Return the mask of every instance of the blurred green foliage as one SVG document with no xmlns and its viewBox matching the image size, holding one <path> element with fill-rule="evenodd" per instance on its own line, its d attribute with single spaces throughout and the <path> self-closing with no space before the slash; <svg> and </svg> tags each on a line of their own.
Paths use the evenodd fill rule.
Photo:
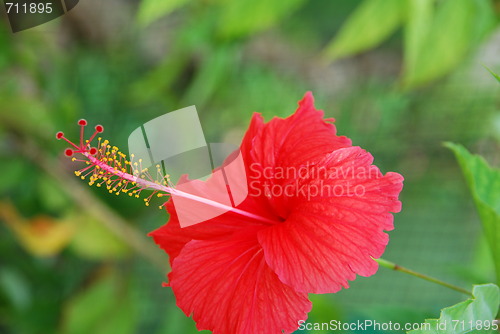
<svg viewBox="0 0 500 334">
<path fill-rule="evenodd" d="M 489 0 L 444 0 L 440 1 L 432 0 L 409 0 L 397 1 L 365 0 L 349 18 L 339 34 L 327 48 L 326 53 L 330 59 L 349 56 L 368 49 L 378 45 L 399 27 L 404 26 L 404 50 L 405 56 L 402 83 L 405 87 L 415 87 L 441 77 L 457 66 L 471 50 L 475 49 L 478 45 L 493 29 L 498 23 L 498 18 L 495 13 L 494 2 Z"/>
<path fill-rule="evenodd" d="M 488 70 L 499 83 L 500 83 L 500 76 L 497 74 L 488 69 Z"/>
<path fill-rule="evenodd" d="M 167 221 L 165 212 L 144 207 L 140 201 L 89 188 L 71 173 L 75 167 L 62 153 L 65 146 L 53 138 L 56 130 L 63 130 L 69 138 L 78 138 L 77 119 L 84 117 L 92 124 L 104 124 L 106 138 L 126 151 L 127 136 L 138 126 L 166 112 L 190 105 L 197 105 L 208 142 L 239 142 L 253 111 L 262 112 L 266 119 L 289 116 L 306 90 L 314 91 L 318 106 L 337 119 L 338 132 L 372 153 L 383 171 L 395 170 L 405 176 L 402 213 L 397 214 L 386 258 L 463 286 L 494 281 L 494 263 L 485 249 L 484 236 L 457 163 L 441 143 L 446 140 L 459 143 L 484 156 L 493 165 L 500 163 L 499 88 L 479 62 L 499 73 L 500 62 L 494 51 L 498 34 L 498 1 L 466 0 L 417 1 L 252 1 L 242 0 L 110 1 L 86 0 L 62 18 L 14 35 L 3 20 L 0 29 L 0 160 L 0 204 L 12 203 L 12 215 L 0 209 L 0 333 L 32 334 L 102 332 L 171 334 L 197 332 L 194 323 L 176 308 L 170 289 L 160 287 L 168 267 L 166 256 L 144 235 Z M 354 280 L 351 288 L 334 295 L 311 296 L 315 304 L 310 321 L 373 319 L 411 323 L 437 315 L 439 309 L 462 300 L 462 296 L 382 268 L 376 276 Z M 51 256 L 33 252 L 27 240 L 36 240 L 37 247 L 53 247 Z M 75 231 L 56 234 L 68 222 Z"/>
</svg>

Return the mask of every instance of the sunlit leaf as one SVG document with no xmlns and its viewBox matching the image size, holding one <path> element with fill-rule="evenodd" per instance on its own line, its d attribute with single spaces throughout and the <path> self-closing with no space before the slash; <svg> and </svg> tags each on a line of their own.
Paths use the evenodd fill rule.
<svg viewBox="0 0 500 334">
<path fill-rule="evenodd" d="M 405 29 L 405 65 L 403 83 L 408 87 L 417 86 L 443 76 L 460 63 L 472 48 L 478 44 L 495 25 L 495 16 L 491 6 L 491 2 L 487 0 L 444 0 L 437 3 L 433 0 L 409 0 L 408 20 Z"/>
<path fill-rule="evenodd" d="M 234 61 L 235 53 L 230 48 L 221 47 L 206 56 L 199 71 L 186 92 L 183 98 L 184 104 L 194 103 L 199 107 L 203 107 L 206 102 L 211 98 L 213 94 L 217 92 L 217 88 L 224 84 L 233 67 L 231 65 Z"/>
<path fill-rule="evenodd" d="M 139 6 L 137 17 L 137 20 L 140 25 L 145 26 L 149 25 L 149 24 L 181 7 L 191 0 L 142 0 Z"/>
<path fill-rule="evenodd" d="M 500 76 L 488 68 L 486 68 L 493 76 L 500 84 Z"/>
<path fill-rule="evenodd" d="M 219 26 L 219 31 L 221 35 L 227 38 L 233 38 L 242 37 L 268 28 L 277 23 L 277 22 L 297 9 L 306 1 L 304 0 L 290 0 L 286 1 L 278 0 L 240 0 L 236 1 L 230 0 L 226 0 L 222 5 L 222 11 Z"/>
<path fill-rule="evenodd" d="M 53 180 L 48 177 L 42 177 L 44 176 L 38 178 L 37 187 L 39 194 L 40 201 L 41 201 L 46 209 L 54 211 L 54 212 L 61 211 L 69 207 L 71 202 L 70 201 L 63 191 L 61 191 L 60 186 Z"/>
<path fill-rule="evenodd" d="M 70 246 L 72 250 L 82 257 L 90 259 L 109 259 L 120 258 L 127 255 L 129 252 L 129 248 L 124 242 L 109 231 L 101 222 L 89 217 L 84 217 L 79 219 L 75 216 L 74 220 L 78 222 L 77 232 L 74 237 Z"/>
<path fill-rule="evenodd" d="M 367 50 L 376 46 L 382 42 L 400 26 L 406 16 L 407 2 L 400 0 L 365 0 L 351 15 L 338 34 L 328 46 L 325 51 L 326 57 L 331 60 L 355 54 Z"/>
<path fill-rule="evenodd" d="M 463 334 L 468 333 L 481 334 L 496 333 L 496 326 L 493 322 L 499 309 L 500 301 L 500 291 L 497 285 L 491 284 L 477 285 L 473 287 L 473 297 L 463 302 L 457 304 L 453 306 L 442 309 L 439 319 L 429 319 L 425 321 L 425 325 L 422 325 L 422 329 L 414 330 L 407 332 L 413 334 Z"/>
<path fill-rule="evenodd" d="M 495 264 L 497 277 L 497 281 L 500 281 L 500 170 L 489 166 L 487 162 L 480 156 L 470 154 L 464 147 L 447 142 L 446 146 L 452 149 L 460 165 L 472 195 L 482 223 L 486 237 L 490 246 Z"/>
</svg>

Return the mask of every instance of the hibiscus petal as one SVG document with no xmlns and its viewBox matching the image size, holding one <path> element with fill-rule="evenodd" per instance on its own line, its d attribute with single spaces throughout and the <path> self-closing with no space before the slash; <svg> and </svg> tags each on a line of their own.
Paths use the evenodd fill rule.
<svg viewBox="0 0 500 334">
<path fill-rule="evenodd" d="M 336 292 L 343 287 L 348 288 L 348 280 L 354 280 L 356 275 L 369 276 L 376 272 L 378 265 L 373 259 L 381 256 L 388 242 L 388 235 L 382 231 L 393 229 L 393 215 L 389 212 L 400 212 L 401 204 L 397 199 L 402 187 L 403 177 L 396 173 L 387 173 L 384 177 L 377 168 L 371 165 L 373 159 L 368 153 L 358 147 L 351 147 L 334 151 L 317 164 L 317 168 L 323 167 L 328 171 L 334 168 L 335 177 L 329 178 L 327 173 L 323 179 L 316 176 L 302 179 L 296 186 L 314 186 L 302 195 L 292 196 L 288 204 L 291 208 L 285 222 L 260 231 L 258 237 L 260 243 L 264 249 L 266 261 L 284 283 L 291 286 L 298 291 L 313 293 L 325 293 Z M 354 173 L 348 172 L 349 168 L 362 168 L 371 172 L 366 178 Z M 340 168 L 344 167 L 344 174 L 338 174 Z M 336 193 L 330 190 L 337 189 Z"/>
<path fill-rule="evenodd" d="M 337 136 L 335 127 L 332 123 L 333 119 L 323 119 L 324 111 L 315 109 L 313 96 L 311 92 L 307 92 L 304 97 L 299 103 L 299 107 L 294 114 L 284 119 L 275 117 L 271 121 L 264 125 L 263 129 L 257 133 L 253 140 L 253 160 L 259 162 L 264 167 L 285 166 L 290 167 L 299 166 L 322 158 L 327 154 L 337 149 L 350 146 L 352 141 L 344 136 Z"/>
<path fill-rule="evenodd" d="M 267 200 L 253 196 L 247 196 L 241 203 L 236 206 L 240 213 L 228 211 L 222 214 L 219 208 L 211 209 L 207 204 L 178 196 L 173 196 L 165 205 L 167 211 L 170 215 L 169 222 L 149 234 L 159 246 L 169 254 L 171 264 L 184 245 L 193 239 L 200 240 L 215 238 L 228 238 L 234 233 L 250 228 L 251 229 L 268 226 L 270 221 L 279 221 Z M 176 188 L 196 196 L 230 206 L 232 204 L 223 198 L 231 194 L 236 199 L 234 189 L 242 182 L 247 183 L 238 168 L 234 169 L 224 164 L 225 177 L 218 177 L 221 169 L 216 169 L 213 174 L 207 181 L 195 180 L 189 180 L 186 175 L 181 178 L 180 183 Z M 191 226 L 182 225 L 178 215 L 183 215 L 184 222 L 189 221 L 201 222 Z M 240 212 L 246 212 L 252 215 L 263 218 L 262 219 L 246 217 Z M 228 189 L 224 180 L 230 180 Z"/>
<path fill-rule="evenodd" d="M 259 189 L 265 189 L 267 185 L 280 182 L 283 178 L 283 173 L 299 169 L 303 166 L 319 161 L 327 154 L 338 149 L 351 146 L 351 141 L 346 137 L 336 135 L 336 128 L 332 123 L 333 119 L 325 120 L 323 111 L 314 108 L 314 99 L 311 92 L 307 92 L 304 97 L 299 103 L 299 107 L 294 114 L 284 119 L 275 117 L 269 122 L 261 126 L 262 120 L 254 116 L 251 127 L 254 137 L 246 136 L 242 146 L 242 151 L 246 148 L 251 148 L 250 160 L 246 162 L 251 170 L 247 173 L 250 183 L 250 188 Z M 282 217 L 286 215 L 286 208 L 275 198 L 267 194 L 268 200 L 273 206 L 275 211 Z M 262 196 L 267 195 L 261 191 Z"/>
<path fill-rule="evenodd" d="M 248 229 L 263 228 L 269 225 L 263 222 L 240 215 L 233 212 L 228 212 L 214 218 L 198 224 L 186 227 L 181 227 L 173 201 L 169 200 L 166 204 L 166 209 L 170 216 L 168 223 L 153 231 L 148 234 L 169 256 L 171 264 L 188 242 L 192 240 L 222 239 L 229 238 L 235 233 L 239 233 Z M 257 198 L 249 196 L 242 204 L 238 206 L 239 209 L 248 211 L 271 219 L 273 216 L 269 214 L 271 211 L 266 203 L 263 203 Z M 201 188 L 207 187 L 206 183 L 199 181 L 194 182 Z"/>
<path fill-rule="evenodd" d="M 227 240 L 189 241 L 173 263 L 172 271 L 169 275 L 170 284 L 177 299 L 177 304 L 188 316 L 192 315 L 199 330 L 212 330 L 214 334 L 272 334 L 291 333 L 297 329 L 299 320 L 305 320 L 311 308 L 311 304 L 306 293 L 299 293 L 282 283 L 265 262 L 262 250 L 258 244 L 254 232 L 252 237 L 247 233 Z"/>
</svg>

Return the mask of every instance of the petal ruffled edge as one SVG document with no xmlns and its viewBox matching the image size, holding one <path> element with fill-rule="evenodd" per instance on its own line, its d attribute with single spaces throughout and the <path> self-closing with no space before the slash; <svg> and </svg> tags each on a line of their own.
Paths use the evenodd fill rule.
<svg viewBox="0 0 500 334">
<path fill-rule="evenodd" d="M 306 294 L 297 292 L 290 287 L 282 283 L 265 262 L 263 253 L 255 238 L 245 234 L 226 240 L 190 241 L 182 250 L 179 256 L 174 260 L 172 271 L 169 275 L 172 288 L 177 300 L 177 304 L 188 316 L 192 315 L 199 330 L 212 330 L 214 334 L 275 334 L 292 333 L 298 328 L 300 320 L 305 320 L 312 306 Z"/>
<path fill-rule="evenodd" d="M 383 231 L 393 229 L 393 217 L 391 212 L 398 212 L 402 207 L 397 198 L 402 188 L 403 177 L 396 173 L 388 173 L 384 176 L 375 168 L 374 177 L 365 180 L 347 179 L 329 181 L 347 186 L 363 185 L 365 191 L 358 196 L 319 196 L 297 202 L 285 222 L 260 231 L 257 237 L 264 250 L 266 260 L 283 282 L 298 291 L 312 293 L 333 293 L 349 286 L 347 281 L 356 279 L 356 274 L 363 276 L 373 275 L 378 270 L 378 263 L 372 259 L 382 256 L 388 241 L 388 235 Z M 371 155 L 358 147 L 352 147 L 335 151 L 324 159 L 324 164 L 359 162 L 363 165 L 372 163 Z"/>
</svg>

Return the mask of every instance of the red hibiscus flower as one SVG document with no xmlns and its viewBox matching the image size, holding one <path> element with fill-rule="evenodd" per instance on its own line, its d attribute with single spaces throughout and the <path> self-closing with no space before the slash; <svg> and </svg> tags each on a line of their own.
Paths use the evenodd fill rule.
<svg viewBox="0 0 500 334">
<path fill-rule="evenodd" d="M 157 244 L 168 253 L 172 269 L 168 276 L 169 284 L 177 299 L 177 304 L 188 316 L 192 315 L 199 330 L 211 330 L 215 334 L 258 334 L 291 333 L 297 329 L 300 320 L 305 320 L 311 308 L 307 293 L 333 293 L 348 287 L 348 281 L 356 279 L 356 275 L 371 276 L 377 271 L 378 265 L 375 259 L 381 256 L 388 242 L 388 236 L 384 231 L 393 230 L 393 213 L 399 212 L 401 208 L 398 196 L 402 188 L 403 177 L 396 173 L 382 174 L 376 166 L 372 165 L 373 157 L 361 148 L 352 145 L 348 138 L 337 135 L 332 119 L 323 119 L 323 112 L 315 109 L 312 94 L 307 93 L 294 114 L 285 119 L 275 118 L 265 124 L 260 114 L 255 114 L 240 147 L 245 166 L 248 196 L 236 209 L 195 225 L 181 228 L 174 201 L 170 200 L 165 204 L 170 217 L 169 222 L 150 234 Z M 213 177 L 207 181 L 191 181 L 191 187 L 201 193 L 210 188 L 220 186 Z"/>
</svg>

